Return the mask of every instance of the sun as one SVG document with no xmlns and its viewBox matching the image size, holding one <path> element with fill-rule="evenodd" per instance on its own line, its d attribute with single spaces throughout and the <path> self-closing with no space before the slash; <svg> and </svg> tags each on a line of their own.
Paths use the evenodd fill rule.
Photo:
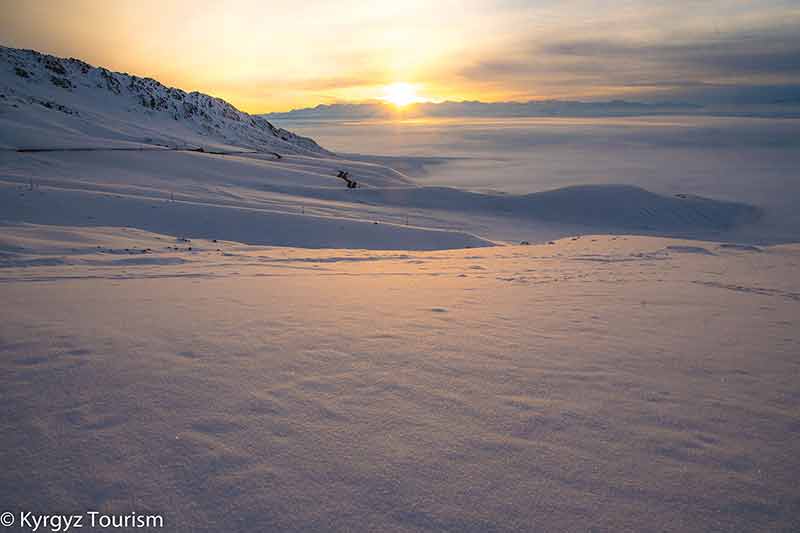
<svg viewBox="0 0 800 533">
<path fill-rule="evenodd" d="M 423 99 L 418 95 L 416 86 L 412 84 L 403 82 L 399 82 L 385 86 L 383 90 L 383 95 L 381 99 L 394 105 L 400 108 L 404 107 L 412 103 L 423 101 Z"/>
</svg>

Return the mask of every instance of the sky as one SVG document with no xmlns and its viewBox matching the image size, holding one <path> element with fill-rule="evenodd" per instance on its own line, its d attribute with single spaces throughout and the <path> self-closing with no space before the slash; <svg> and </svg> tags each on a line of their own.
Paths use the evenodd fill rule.
<svg viewBox="0 0 800 533">
<path fill-rule="evenodd" d="M 522 101 L 534 99 L 711 99 L 724 95 L 749 94 L 756 98 L 777 94 L 800 98 L 800 3 L 795 0 L 616 0 L 526 0 L 281 1 L 147 0 L 110 2 L 93 0 L 0 0 L 0 44 L 85 60 L 110 69 L 158 79 L 164 84 L 219 96 L 250 113 L 280 111 L 326 103 L 367 101 L 387 97 L 387 86 L 412 88 L 404 99 L 441 100 Z"/>
</svg>

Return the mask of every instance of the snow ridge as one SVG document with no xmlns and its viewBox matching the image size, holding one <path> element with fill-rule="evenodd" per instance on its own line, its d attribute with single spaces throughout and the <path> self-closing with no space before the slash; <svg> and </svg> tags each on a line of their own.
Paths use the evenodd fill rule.
<svg viewBox="0 0 800 533">
<path fill-rule="evenodd" d="M 186 92 L 180 89 L 166 86 L 156 80 L 108 70 L 74 58 L 65 59 L 33 51 L 0 46 L 0 114 L 12 107 L 39 106 L 62 113 L 76 120 L 98 113 L 127 112 L 127 122 L 150 121 L 159 119 L 177 122 L 199 135 L 223 144 L 263 151 L 298 153 L 309 155 L 329 153 L 312 140 L 275 126 L 264 118 L 240 111 L 223 99 L 197 92 Z M 138 140 L 153 143 L 161 139 L 150 136 Z M 194 142 L 187 138 L 187 144 L 203 144 Z"/>
</svg>

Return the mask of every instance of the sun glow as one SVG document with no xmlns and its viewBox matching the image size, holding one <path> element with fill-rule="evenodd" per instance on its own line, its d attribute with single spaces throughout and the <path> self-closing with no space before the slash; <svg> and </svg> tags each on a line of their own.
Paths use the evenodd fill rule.
<svg viewBox="0 0 800 533">
<path fill-rule="evenodd" d="M 398 82 L 384 87 L 383 94 L 381 99 L 394 105 L 399 108 L 401 108 L 413 103 L 424 101 L 417 93 L 417 88 L 415 85 L 403 82 Z"/>
</svg>

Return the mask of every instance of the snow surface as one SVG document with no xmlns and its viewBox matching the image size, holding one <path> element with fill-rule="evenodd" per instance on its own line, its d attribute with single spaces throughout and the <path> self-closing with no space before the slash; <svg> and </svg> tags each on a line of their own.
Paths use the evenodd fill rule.
<svg viewBox="0 0 800 533">
<path fill-rule="evenodd" d="M 0 500 L 6 509 L 57 509 L 163 513 L 169 531 L 791 531 L 800 525 L 796 480 L 800 473 L 799 372 L 800 246 L 773 246 L 757 252 L 705 242 L 639 237 L 593 236 L 538 245 L 427 252 L 262 248 L 227 242 L 187 241 L 131 229 L 22 225 L 1 233 L 0 380 L 3 384 Z"/>
<path fill-rule="evenodd" d="M 361 153 L 369 156 L 348 156 L 391 166 L 410 176 L 419 184 L 524 194 L 577 185 L 606 185 L 610 183 L 638 186 L 663 195 L 689 194 L 759 206 L 764 215 L 757 225 L 748 226 L 749 239 L 769 238 L 772 242 L 800 242 L 800 215 L 794 203 L 800 192 L 800 119 L 771 119 L 694 116 L 667 117 L 593 118 L 427 118 L 416 120 L 280 120 L 277 124 L 314 138 L 324 146 L 339 153 Z"/>
<path fill-rule="evenodd" d="M 656 194 L 631 185 L 593 184 L 527 194 L 484 193 L 449 187 L 421 187 L 402 171 L 420 164 L 417 159 L 335 155 L 309 140 L 248 117 L 218 99 L 32 52 L 2 48 L 0 52 L 0 391 L 0 511 L 50 513 L 161 513 L 168 531 L 791 531 L 800 528 L 798 412 L 800 246 L 775 237 L 760 223 L 765 209 L 745 201 Z M 349 190 L 336 173 L 345 170 L 361 187 Z"/>
</svg>

